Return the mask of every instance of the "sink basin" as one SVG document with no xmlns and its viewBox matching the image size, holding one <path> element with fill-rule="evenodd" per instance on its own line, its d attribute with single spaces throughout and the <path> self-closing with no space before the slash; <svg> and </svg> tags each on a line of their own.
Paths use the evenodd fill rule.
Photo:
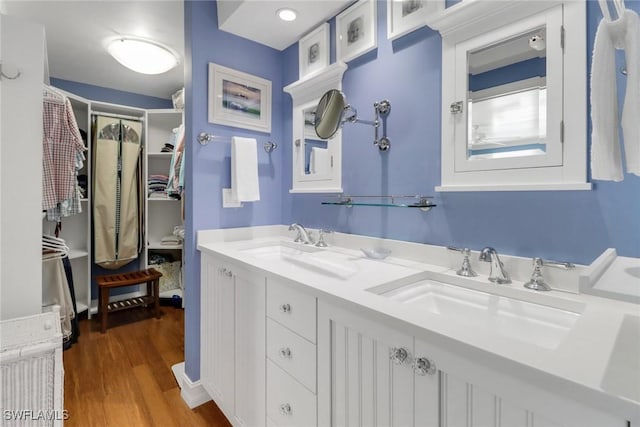
<svg viewBox="0 0 640 427">
<path fill-rule="evenodd" d="M 250 255 L 257 258 L 269 260 L 285 259 L 302 255 L 306 253 L 310 253 L 322 251 L 322 249 L 312 246 L 293 243 L 289 244 L 284 242 L 266 242 L 256 246 L 240 249 L 240 252 Z"/>
<path fill-rule="evenodd" d="M 339 250 L 331 247 L 327 248 L 320 248 L 310 245 L 285 241 L 273 241 L 246 242 L 236 248 L 240 253 L 249 255 L 257 259 L 269 261 L 272 268 L 276 271 L 280 268 L 286 268 L 289 273 L 294 269 L 308 280 L 330 280 L 342 283 L 349 283 L 350 287 L 358 287 L 362 289 L 387 283 L 416 274 L 416 271 L 405 267 L 366 258 L 363 254 Z"/>
<path fill-rule="evenodd" d="M 565 338 L 579 317 L 579 314 L 561 309 L 468 289 L 432 280 L 424 280 L 381 293 L 381 295 L 393 300 L 408 304 L 418 305 L 435 314 L 445 315 L 451 318 L 452 322 L 461 323 L 470 328 L 480 328 L 516 340 L 530 343 L 546 349 L 555 349 Z"/>
</svg>

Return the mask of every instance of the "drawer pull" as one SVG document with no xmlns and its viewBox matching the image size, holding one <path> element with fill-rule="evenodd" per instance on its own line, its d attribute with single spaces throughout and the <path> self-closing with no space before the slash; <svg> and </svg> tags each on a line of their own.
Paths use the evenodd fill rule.
<svg viewBox="0 0 640 427">
<path fill-rule="evenodd" d="M 292 409 L 290 404 L 286 403 L 280 405 L 280 413 L 283 415 L 292 415 Z"/>
<path fill-rule="evenodd" d="M 232 271 L 227 269 L 228 268 L 220 268 L 218 271 L 223 275 L 227 277 L 232 277 L 233 275 Z"/>
<path fill-rule="evenodd" d="M 422 376 L 435 374 L 437 369 L 434 362 L 428 358 L 424 357 L 419 357 L 414 360 L 413 367 L 415 373 Z"/>
<path fill-rule="evenodd" d="M 287 347 L 288 348 L 281 348 L 279 352 L 280 352 L 280 356 L 285 359 L 290 359 L 292 358 L 292 354 L 291 349 Z"/>
<path fill-rule="evenodd" d="M 280 306 L 280 310 L 284 313 L 287 314 L 291 313 L 291 308 L 290 304 L 286 303 L 287 304 L 283 304 Z"/>
<path fill-rule="evenodd" d="M 394 364 L 398 365 L 402 365 L 410 363 L 410 357 L 409 353 L 406 349 L 401 347 L 402 348 L 390 348 L 390 359 Z"/>
</svg>

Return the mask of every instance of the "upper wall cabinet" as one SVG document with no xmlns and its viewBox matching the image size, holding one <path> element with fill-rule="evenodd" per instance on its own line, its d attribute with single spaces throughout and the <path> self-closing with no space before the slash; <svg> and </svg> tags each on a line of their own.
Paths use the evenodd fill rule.
<svg viewBox="0 0 640 427">
<path fill-rule="evenodd" d="M 482 0 L 465 0 L 436 15 L 428 25 L 441 32 L 443 45 L 442 78 L 442 185 L 435 190 L 442 191 L 575 190 L 591 188 L 586 181 L 587 147 L 586 124 L 587 111 L 586 88 L 586 2 L 572 1 L 499 2 Z"/>
<path fill-rule="evenodd" d="M 320 73 L 315 73 L 284 88 L 284 91 L 290 94 L 293 100 L 292 135 L 292 186 L 291 193 L 342 193 L 341 166 L 341 129 L 336 133 L 334 137 L 328 140 L 322 140 L 315 134 L 315 109 L 320 99 L 325 92 L 331 89 L 341 90 L 342 84 L 342 77 L 347 68 L 346 64 L 338 62 L 329 66 Z"/>
</svg>

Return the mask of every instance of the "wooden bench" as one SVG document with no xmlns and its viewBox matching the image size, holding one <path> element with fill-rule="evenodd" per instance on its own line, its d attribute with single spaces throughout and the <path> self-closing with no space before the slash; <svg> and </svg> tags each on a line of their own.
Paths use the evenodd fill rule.
<svg viewBox="0 0 640 427">
<path fill-rule="evenodd" d="M 105 333 L 107 326 L 107 319 L 108 313 L 153 304 L 156 318 L 160 318 L 159 289 L 159 279 L 162 275 L 161 273 L 152 268 L 144 270 L 130 273 L 96 276 L 96 280 L 99 290 L 99 311 L 101 323 L 101 332 Z M 131 298 L 119 301 L 109 303 L 109 291 L 114 288 L 143 284 L 144 282 L 147 286 L 147 294 L 144 296 Z"/>
</svg>

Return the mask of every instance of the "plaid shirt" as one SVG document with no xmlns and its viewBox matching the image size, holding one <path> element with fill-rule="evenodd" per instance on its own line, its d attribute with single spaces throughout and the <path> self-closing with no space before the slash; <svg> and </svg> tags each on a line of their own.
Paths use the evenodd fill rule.
<svg viewBox="0 0 640 427">
<path fill-rule="evenodd" d="M 43 191 L 42 210 L 48 210 L 54 208 L 65 201 L 77 197 L 76 180 L 76 153 L 86 151 L 74 116 L 71 104 L 68 99 L 57 99 L 46 93 L 43 100 Z"/>
</svg>

